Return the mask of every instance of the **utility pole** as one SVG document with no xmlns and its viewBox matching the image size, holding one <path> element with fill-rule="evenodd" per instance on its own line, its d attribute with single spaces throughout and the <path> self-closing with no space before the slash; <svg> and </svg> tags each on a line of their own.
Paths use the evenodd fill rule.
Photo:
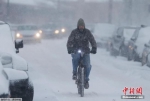
<svg viewBox="0 0 150 101">
<path fill-rule="evenodd" d="M 9 11 L 10 9 L 9 0 L 7 0 L 7 9 L 6 20 L 8 23 L 9 19 Z"/>
<path fill-rule="evenodd" d="M 112 23 L 112 17 L 113 5 L 113 0 L 109 0 L 109 8 L 108 19 L 108 23 Z"/>
</svg>

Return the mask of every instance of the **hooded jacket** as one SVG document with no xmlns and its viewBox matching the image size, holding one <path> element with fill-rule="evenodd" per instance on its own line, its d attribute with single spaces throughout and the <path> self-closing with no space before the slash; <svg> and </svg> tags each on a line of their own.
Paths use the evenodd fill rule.
<svg viewBox="0 0 150 101">
<path fill-rule="evenodd" d="M 79 49 L 80 49 L 87 54 L 91 53 L 90 52 L 89 43 L 90 41 L 91 46 L 97 49 L 97 45 L 93 35 L 91 34 L 90 30 L 86 29 L 85 26 L 84 20 L 80 18 L 77 24 L 77 28 L 72 31 L 68 39 L 67 44 L 67 49 L 70 50 L 70 49 L 74 51 L 75 54 L 78 50 Z M 80 32 L 79 30 L 79 26 L 84 26 L 84 28 L 83 32 Z"/>
</svg>

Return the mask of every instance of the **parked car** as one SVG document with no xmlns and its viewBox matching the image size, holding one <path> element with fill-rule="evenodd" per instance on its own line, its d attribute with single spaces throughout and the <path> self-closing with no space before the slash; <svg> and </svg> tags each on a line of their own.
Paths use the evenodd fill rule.
<svg viewBox="0 0 150 101">
<path fill-rule="evenodd" d="M 118 27 L 114 25 L 105 23 L 97 23 L 99 24 L 95 24 L 94 30 L 93 34 L 97 42 L 97 46 L 103 48 L 107 48 L 105 49 L 109 50 L 109 47 L 108 47 L 111 41 L 111 36 L 112 38 L 113 33 L 115 33 L 115 32 Z"/>
<path fill-rule="evenodd" d="M 145 45 L 143 46 L 145 46 L 143 51 L 142 54 L 142 61 L 141 59 L 142 66 L 146 64 L 148 63 L 146 62 L 150 62 L 147 60 L 150 60 L 150 58 L 148 56 L 150 53 L 150 40 L 147 44 L 146 42 Z"/>
<path fill-rule="evenodd" d="M 19 48 L 23 48 L 23 43 L 22 39 L 14 39 L 13 35 L 12 34 L 9 26 L 7 23 L 0 21 L 0 62 L 1 60 L 0 65 L 0 98 L 18 98 L 22 98 L 22 101 L 33 101 L 34 90 L 32 82 L 30 80 L 28 73 L 28 63 L 23 58 L 16 54 L 17 53 L 19 52 Z"/>
<path fill-rule="evenodd" d="M 41 42 L 42 34 L 42 30 L 40 30 L 37 26 L 33 25 L 19 25 L 17 28 L 16 32 L 15 33 L 15 38 L 18 39 L 23 39 L 23 41 L 35 41 L 40 43 Z"/>
<path fill-rule="evenodd" d="M 119 55 L 123 45 L 124 45 L 125 37 L 124 38 L 123 28 L 118 28 L 114 34 L 113 35 L 111 39 L 110 48 L 110 54 L 113 56 L 118 56 Z"/>
<path fill-rule="evenodd" d="M 137 32 L 138 32 L 137 35 L 135 33 L 135 37 L 133 37 L 129 43 L 128 58 L 128 60 L 141 61 L 142 61 L 142 55 L 144 55 L 143 52 L 144 47 L 145 43 L 148 43 L 150 39 L 149 36 L 150 27 L 145 27 L 147 28 L 139 28 Z"/>
<path fill-rule="evenodd" d="M 139 28 L 140 27 L 120 27 L 123 28 L 123 34 L 125 38 L 124 42 L 120 49 L 120 55 L 126 57 L 128 57 L 128 43 L 131 39 L 134 34 L 135 30 Z"/>
<path fill-rule="evenodd" d="M 139 34 L 139 32 L 141 28 L 137 28 L 134 32 L 134 33 L 131 38 L 128 42 L 128 49 L 127 53 L 128 51 L 127 55 L 128 53 L 127 59 L 128 57 L 128 61 L 133 60 L 134 56 L 133 52 L 134 53 L 135 53 L 136 47 L 136 45 L 135 44 Z"/>
</svg>

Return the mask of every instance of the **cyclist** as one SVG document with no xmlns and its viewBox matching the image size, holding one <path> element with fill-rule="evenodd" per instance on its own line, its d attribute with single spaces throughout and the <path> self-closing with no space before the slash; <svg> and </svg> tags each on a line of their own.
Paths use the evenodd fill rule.
<svg viewBox="0 0 150 101">
<path fill-rule="evenodd" d="M 68 54 L 71 54 L 72 56 L 73 73 L 73 80 L 76 80 L 77 78 L 77 69 L 80 57 L 80 54 L 77 52 L 80 48 L 85 54 L 83 58 L 83 64 L 85 67 L 85 86 L 84 84 L 85 89 L 88 89 L 89 87 L 89 77 L 91 69 L 90 59 L 90 55 L 89 54 L 91 53 L 96 54 L 97 50 L 97 45 L 95 40 L 93 36 L 90 31 L 86 27 L 85 29 L 85 24 L 83 19 L 81 17 L 78 21 L 77 26 L 77 28 L 72 31 L 69 37 L 67 42 L 67 46 Z M 89 41 L 92 47 L 92 50 L 90 51 L 89 45 Z"/>
</svg>

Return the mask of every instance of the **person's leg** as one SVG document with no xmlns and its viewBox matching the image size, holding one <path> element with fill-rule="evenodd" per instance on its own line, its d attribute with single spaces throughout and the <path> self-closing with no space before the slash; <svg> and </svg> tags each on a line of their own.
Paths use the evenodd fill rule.
<svg viewBox="0 0 150 101">
<path fill-rule="evenodd" d="M 73 70 L 73 74 L 76 74 L 77 73 L 77 69 L 80 57 L 80 54 L 71 54 L 72 56 L 72 62 Z"/>
<path fill-rule="evenodd" d="M 89 54 L 85 54 L 83 58 L 83 64 L 85 67 L 85 76 L 86 74 L 85 80 L 88 81 L 89 81 L 89 77 L 91 69 L 90 59 L 90 55 Z"/>
</svg>

